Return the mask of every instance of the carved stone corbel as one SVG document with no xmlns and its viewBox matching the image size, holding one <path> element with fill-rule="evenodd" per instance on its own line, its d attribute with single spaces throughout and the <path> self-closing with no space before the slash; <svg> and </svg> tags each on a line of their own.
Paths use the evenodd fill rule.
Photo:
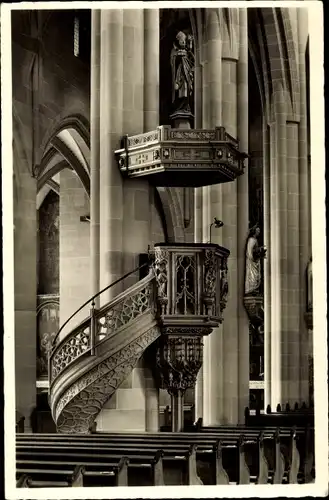
<svg viewBox="0 0 329 500">
<path fill-rule="evenodd" d="M 181 431 L 184 425 L 183 418 L 183 402 L 184 394 L 187 389 L 195 386 L 197 374 L 202 364 L 203 348 L 202 336 L 198 335 L 194 336 L 190 335 L 183 336 L 175 335 L 163 335 L 159 343 L 156 356 L 156 364 L 159 375 L 161 388 L 166 389 L 171 396 L 172 404 L 172 429 L 174 432 Z"/>
<path fill-rule="evenodd" d="M 164 335 L 161 340 L 157 352 L 156 362 L 159 369 L 162 388 L 167 389 L 170 394 L 174 394 L 180 391 L 184 392 L 189 388 L 193 388 L 196 381 L 197 374 L 202 364 L 203 345 L 201 336 L 168 336 Z"/>
<path fill-rule="evenodd" d="M 250 321 L 252 325 L 257 331 L 261 331 L 263 327 L 264 323 L 264 302 L 263 295 L 257 295 L 253 296 L 244 296 L 244 305 Z"/>
</svg>

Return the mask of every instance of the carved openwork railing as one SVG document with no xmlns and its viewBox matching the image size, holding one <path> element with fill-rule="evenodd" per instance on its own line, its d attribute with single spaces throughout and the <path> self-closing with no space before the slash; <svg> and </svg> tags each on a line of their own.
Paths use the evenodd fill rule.
<svg viewBox="0 0 329 500">
<path fill-rule="evenodd" d="M 86 433 L 104 404 L 131 371 L 146 348 L 159 337 L 160 333 L 155 316 L 154 306 L 155 302 L 154 295 L 155 277 L 152 267 L 147 276 L 117 296 L 111 301 L 99 309 L 92 307 L 90 316 L 83 321 L 53 347 L 49 360 L 50 396 L 50 404 L 53 417 L 56 423 L 58 432 L 79 433 Z"/>
<path fill-rule="evenodd" d="M 123 147 L 115 152 L 117 157 L 120 171 L 125 175 L 132 178 L 146 176 L 152 184 L 159 186 L 187 186 L 194 187 L 229 182 L 235 180 L 237 176 L 243 174 L 244 168 L 243 162 L 247 155 L 239 151 L 239 142 L 227 133 L 224 127 L 217 127 L 213 129 L 192 129 L 172 128 L 168 126 L 159 126 L 156 130 L 130 137 L 126 136 L 123 141 Z"/>
<path fill-rule="evenodd" d="M 97 347 L 117 331 L 121 327 L 125 325 L 149 309 L 153 307 L 154 279 L 154 274 L 152 269 L 147 277 L 142 280 L 128 290 L 120 294 L 108 304 L 98 310 L 93 308 L 91 315 L 71 331 L 71 333 L 55 346 L 51 353 L 49 360 L 50 370 L 49 369 L 50 384 L 52 384 L 62 371 L 86 353 L 93 356 Z"/>
</svg>

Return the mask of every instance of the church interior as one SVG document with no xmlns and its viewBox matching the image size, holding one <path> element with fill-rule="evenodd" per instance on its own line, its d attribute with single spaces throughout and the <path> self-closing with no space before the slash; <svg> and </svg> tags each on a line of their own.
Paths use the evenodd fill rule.
<svg viewBox="0 0 329 500">
<path fill-rule="evenodd" d="M 313 371 L 313 286 L 312 263 L 309 39 L 308 8 L 185 8 L 21 10 L 11 11 L 12 76 L 16 431 L 16 487 L 250 484 L 303 484 L 315 481 Z"/>
</svg>

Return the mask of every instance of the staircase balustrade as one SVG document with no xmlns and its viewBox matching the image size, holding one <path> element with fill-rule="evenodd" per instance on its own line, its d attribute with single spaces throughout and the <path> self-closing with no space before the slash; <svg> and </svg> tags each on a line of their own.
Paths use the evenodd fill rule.
<svg viewBox="0 0 329 500">
<path fill-rule="evenodd" d="M 154 289 L 154 274 L 152 269 L 148 276 L 129 289 L 128 291 L 124 291 L 103 307 L 98 310 L 93 308 L 93 314 L 79 325 L 59 343 L 55 347 L 52 352 L 49 359 L 50 368 L 49 372 L 50 380 L 50 384 L 57 378 L 64 369 L 79 358 L 87 353 L 91 355 L 94 348 L 100 345 L 106 339 L 117 331 L 121 327 L 128 324 L 131 321 L 153 306 L 154 301 L 153 297 Z"/>
</svg>

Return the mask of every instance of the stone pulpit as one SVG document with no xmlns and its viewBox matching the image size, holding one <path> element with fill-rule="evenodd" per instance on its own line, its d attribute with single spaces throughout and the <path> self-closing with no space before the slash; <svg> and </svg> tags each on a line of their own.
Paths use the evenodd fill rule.
<svg viewBox="0 0 329 500">
<path fill-rule="evenodd" d="M 154 267 L 156 279 L 156 303 L 158 318 L 162 334 L 158 344 L 156 359 L 156 365 L 161 387 L 167 390 L 172 400 L 172 431 L 179 431 L 183 430 L 183 402 L 186 389 L 194 387 L 197 374 L 202 364 L 203 350 L 203 335 L 209 335 L 223 320 L 223 312 L 225 308 L 228 293 L 227 270 L 227 259 L 230 251 L 215 244 L 156 244 L 154 254 Z"/>
</svg>

